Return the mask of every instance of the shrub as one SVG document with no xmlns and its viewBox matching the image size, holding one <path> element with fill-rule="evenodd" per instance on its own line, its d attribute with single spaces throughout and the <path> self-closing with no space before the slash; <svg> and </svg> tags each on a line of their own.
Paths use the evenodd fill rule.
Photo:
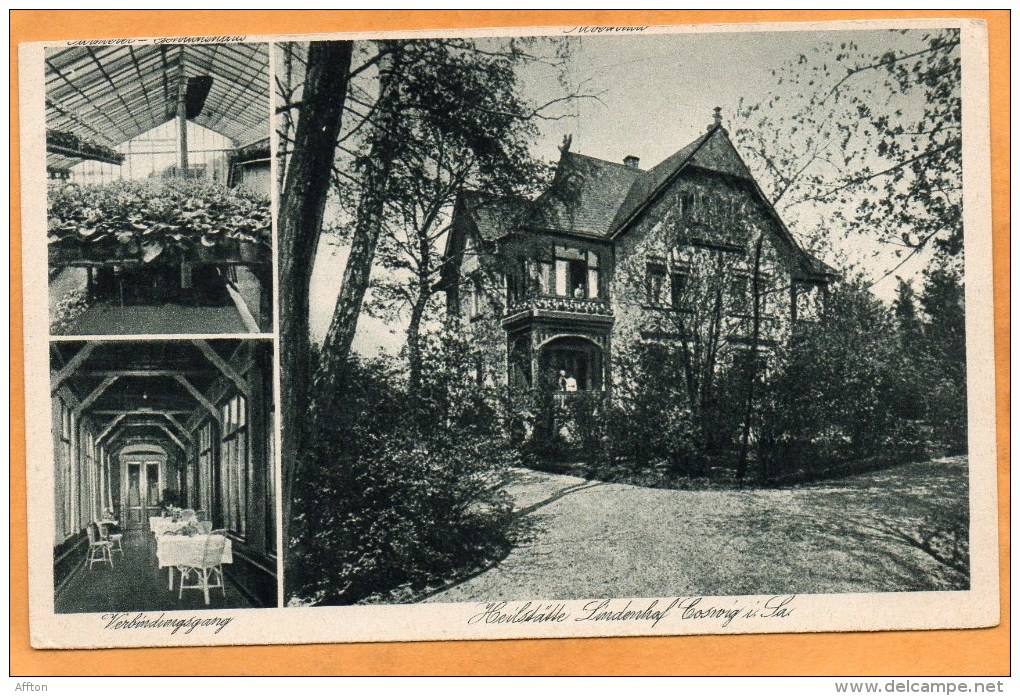
<svg viewBox="0 0 1020 696">
<path fill-rule="evenodd" d="M 338 413 L 334 428 L 319 435 L 314 461 L 297 486 L 296 520 L 288 578 L 289 594 L 319 604 L 349 604 L 379 596 L 394 596 L 400 588 L 416 591 L 438 584 L 506 552 L 514 530 L 512 501 L 504 490 L 512 466 L 520 464 L 518 452 L 492 430 L 501 427 L 493 391 L 464 383 L 458 370 L 431 369 L 422 394 L 410 399 L 398 370 L 388 360 L 356 361 L 350 365 L 343 411 Z M 453 357 L 447 365 L 457 368 Z"/>
</svg>

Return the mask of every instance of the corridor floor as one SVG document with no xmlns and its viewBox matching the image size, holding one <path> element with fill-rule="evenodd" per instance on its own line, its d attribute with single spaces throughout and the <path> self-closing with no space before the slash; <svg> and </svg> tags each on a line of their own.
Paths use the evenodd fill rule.
<svg viewBox="0 0 1020 696">
<path fill-rule="evenodd" d="M 201 590 L 185 590 L 182 598 L 178 599 L 177 582 L 180 574 L 175 574 L 175 586 L 172 592 L 168 587 L 168 569 L 157 567 L 155 537 L 146 531 L 134 530 L 125 533 L 123 540 L 124 554 L 114 553 L 114 568 L 97 564 L 90 569 L 87 565 L 77 571 L 72 578 L 58 593 L 55 600 L 55 613 L 82 613 L 247 608 L 254 606 L 227 577 L 226 597 L 219 588 L 210 591 L 210 604 L 206 607 Z"/>
</svg>

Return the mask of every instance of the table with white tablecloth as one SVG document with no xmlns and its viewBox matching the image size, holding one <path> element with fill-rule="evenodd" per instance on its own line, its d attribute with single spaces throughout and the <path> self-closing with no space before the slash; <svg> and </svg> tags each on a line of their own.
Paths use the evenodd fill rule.
<svg viewBox="0 0 1020 696">
<path fill-rule="evenodd" d="M 150 529 L 157 537 L 169 533 L 174 533 L 178 531 L 189 524 L 189 520 L 175 520 L 170 517 L 149 517 L 149 525 Z"/>
<path fill-rule="evenodd" d="M 198 567 L 202 565 L 207 541 L 211 535 L 198 535 L 188 536 L 172 534 L 164 534 L 156 536 L 157 550 L 157 559 L 159 568 L 169 567 L 169 588 L 173 590 L 173 576 L 174 568 L 178 566 L 191 566 Z M 219 560 L 220 564 L 232 564 L 232 541 L 226 537 L 222 554 Z"/>
</svg>

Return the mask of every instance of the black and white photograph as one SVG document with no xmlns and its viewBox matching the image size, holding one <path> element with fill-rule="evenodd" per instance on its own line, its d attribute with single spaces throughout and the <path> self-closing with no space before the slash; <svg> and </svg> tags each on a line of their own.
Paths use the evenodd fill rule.
<svg viewBox="0 0 1020 696">
<path fill-rule="evenodd" d="M 50 346 L 54 496 L 53 564 L 55 613 L 117 613 L 149 611 L 268 607 L 277 605 L 277 544 L 272 341 L 265 340 L 192 339 L 136 341 L 55 341 Z"/>
<path fill-rule="evenodd" d="M 289 606 L 412 603 L 480 603 L 501 600 L 962 591 L 970 588 L 960 37 L 957 28 L 331 41 L 279 44 L 278 71 L 284 510 L 286 600 Z"/>
<path fill-rule="evenodd" d="M 269 333 L 272 329 L 272 247 L 271 243 L 268 45 L 263 43 L 184 45 L 131 45 L 54 47 L 46 50 L 46 148 L 50 332 L 64 335 L 221 334 Z"/>
<path fill-rule="evenodd" d="M 993 338 L 987 31 L 978 20 L 923 20 L 641 27 L 521 27 L 413 32 L 154 37 L 22 45 L 25 356 L 26 394 L 30 628 L 33 647 L 82 648 L 958 629 L 992 626 L 999 620 Z"/>
</svg>

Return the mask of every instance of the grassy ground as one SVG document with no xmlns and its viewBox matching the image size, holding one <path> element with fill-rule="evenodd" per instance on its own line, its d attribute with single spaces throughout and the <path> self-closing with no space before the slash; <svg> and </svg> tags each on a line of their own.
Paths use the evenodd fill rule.
<svg viewBox="0 0 1020 696">
<path fill-rule="evenodd" d="M 499 565 L 429 599 L 432 603 L 533 598 L 568 599 L 615 596 L 727 595 L 877 592 L 966 589 L 968 585 L 966 546 L 967 463 L 964 457 L 901 466 L 840 480 L 783 489 L 699 491 L 655 489 L 590 481 L 571 476 L 522 471 L 512 489 L 519 512 L 531 522 L 530 538 L 513 550 Z"/>
</svg>

